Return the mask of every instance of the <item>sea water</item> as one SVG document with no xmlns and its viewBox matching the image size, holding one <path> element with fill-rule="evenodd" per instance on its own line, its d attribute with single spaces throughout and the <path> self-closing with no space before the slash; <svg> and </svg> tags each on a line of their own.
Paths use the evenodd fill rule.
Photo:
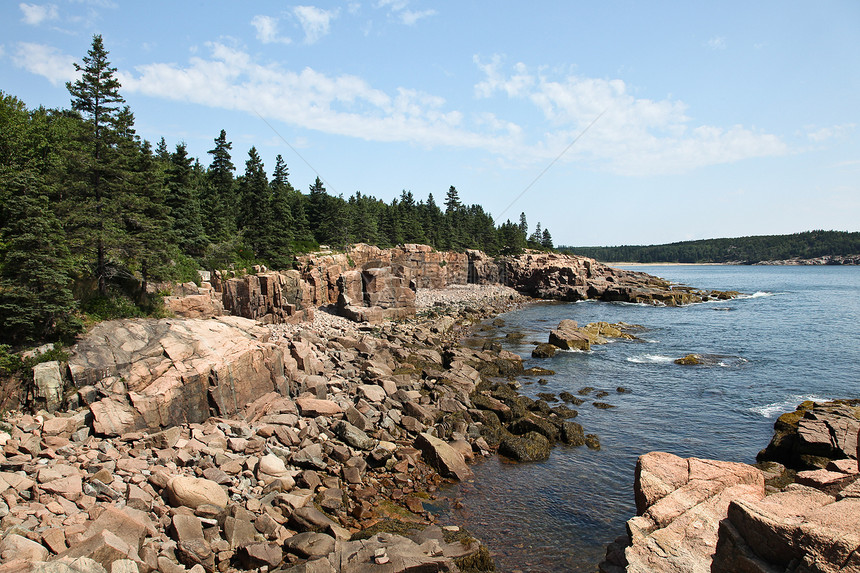
<svg viewBox="0 0 860 573">
<path fill-rule="evenodd" d="M 538 392 L 574 393 L 593 386 L 575 421 L 600 438 L 601 450 L 556 446 L 547 462 L 515 465 L 495 456 L 474 466 L 475 480 L 445 492 L 453 500 L 441 517 L 462 524 L 488 545 L 500 571 L 545 572 L 595 572 L 609 542 L 625 532 L 625 521 L 634 515 L 633 482 L 636 457 L 650 451 L 665 451 L 681 456 L 754 463 L 756 454 L 768 444 L 776 417 L 806 399 L 860 398 L 860 267 L 652 266 L 635 269 L 698 288 L 742 291 L 742 297 L 676 308 L 599 302 L 537 303 L 501 316 L 505 325 L 488 334 L 524 359 L 525 367 L 538 366 L 556 371 L 539 383 L 538 378 L 519 378 L 524 394 L 535 399 Z M 535 342 L 547 342 L 549 332 L 563 319 L 574 319 L 581 325 L 596 321 L 619 322 L 641 325 L 637 341 L 616 341 L 593 347 L 590 352 L 560 352 L 550 359 L 531 359 Z M 680 366 L 673 361 L 691 353 L 708 356 L 708 365 Z M 506 333 L 523 333 L 519 342 L 511 342 Z M 594 400 L 611 404 L 613 409 L 597 409 Z M 604 398 L 593 397 L 600 390 L 609 393 Z"/>
</svg>

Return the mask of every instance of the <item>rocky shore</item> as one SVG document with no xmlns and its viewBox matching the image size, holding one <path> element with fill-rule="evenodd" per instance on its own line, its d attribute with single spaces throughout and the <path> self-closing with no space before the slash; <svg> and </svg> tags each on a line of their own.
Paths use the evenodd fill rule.
<svg viewBox="0 0 860 573">
<path fill-rule="evenodd" d="M 9 412 L 0 431 L 0 572 L 43 571 L 179 572 L 184 571 L 493 571 L 487 549 L 455 525 L 440 527 L 424 506 L 446 481 L 470 479 L 469 460 L 498 451 L 519 462 L 546 459 L 554 441 L 599 448 L 599 440 L 573 421 L 577 411 L 520 396 L 510 378 L 524 371 L 521 358 L 490 342 L 479 350 L 459 345 L 460 338 L 479 322 L 529 301 L 523 294 L 566 300 L 589 298 L 672 305 L 734 296 L 676 287 L 648 275 L 611 269 L 589 259 L 532 253 L 516 259 L 492 260 L 479 253 L 437 253 L 423 246 L 408 246 L 384 252 L 364 245 L 344 254 L 311 256 L 295 271 L 229 277 L 219 272 L 201 285 L 183 285 L 168 301 L 177 319 L 109 321 L 95 326 L 73 348 L 68 363 L 46 362 L 35 368 L 33 387 L 21 395 L 32 413 Z M 570 340 L 578 336 L 575 324 L 559 330 Z M 588 335 L 595 344 L 605 333 L 600 326 Z"/>
<path fill-rule="evenodd" d="M 860 432 L 860 409 L 857 399 L 823 403 L 805 402 L 794 412 L 784 414 L 776 421 L 773 441 L 758 455 L 759 464 L 751 465 L 693 458 L 685 459 L 659 451 L 640 456 L 636 467 L 634 490 L 638 514 L 627 522 L 628 533 L 610 545 L 600 571 L 604 573 L 636 572 L 789 573 L 831 573 L 860 571 L 860 474 L 858 470 L 858 436 Z"/>
</svg>

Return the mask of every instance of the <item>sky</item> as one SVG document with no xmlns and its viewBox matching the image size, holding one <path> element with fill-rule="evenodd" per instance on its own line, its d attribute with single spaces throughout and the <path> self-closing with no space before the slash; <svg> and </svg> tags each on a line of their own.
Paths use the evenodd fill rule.
<svg viewBox="0 0 860 573">
<path fill-rule="evenodd" d="M 860 232 L 860 1 L 579 1 L 484 1 L 371 0 L 304 4 L 286 2 L 65 0 L 0 3 L 0 89 L 34 107 L 70 108 L 66 82 L 77 78 L 73 63 L 81 63 L 95 35 L 100 33 L 141 137 L 155 143 L 163 136 L 171 150 L 181 141 L 207 167 L 216 136 L 224 129 L 233 146 L 233 161 L 241 175 L 250 146 L 256 146 L 270 174 L 277 154 L 284 156 L 293 186 L 306 192 L 318 175 L 330 194 L 348 197 L 358 191 L 389 202 L 407 189 L 422 201 L 432 194 L 439 205 L 452 184 L 465 204 L 481 204 L 500 224 L 525 212 L 531 231 L 537 223 L 550 231 L 556 245 L 582 246 L 663 243 L 696 239 L 790 233 L 818 229 Z"/>
</svg>

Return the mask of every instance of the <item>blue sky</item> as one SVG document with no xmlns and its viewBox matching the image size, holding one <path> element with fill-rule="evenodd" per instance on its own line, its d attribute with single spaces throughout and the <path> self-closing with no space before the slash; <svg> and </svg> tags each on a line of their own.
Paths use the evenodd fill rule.
<svg viewBox="0 0 860 573">
<path fill-rule="evenodd" d="M 283 2 L 122 2 L 110 0 L 55 0 L 49 3 L 5 1 L 0 6 L 0 88 L 31 106 L 70 107 L 66 84 L 97 33 L 102 35 L 141 136 L 155 143 L 163 135 L 171 149 L 180 140 L 207 166 L 214 138 L 225 128 L 239 173 L 254 144 L 270 171 L 279 152 L 286 159 L 292 184 L 305 192 L 318 173 L 332 194 L 366 193 L 389 201 L 406 189 L 422 200 L 431 192 L 440 204 L 450 184 L 456 186 L 464 203 L 480 203 L 500 222 L 526 212 L 531 228 L 539 221 L 560 245 L 652 244 L 692 239 L 796 232 L 815 229 L 860 231 L 860 1 L 803 2 L 480 1 L 379 0 L 306 4 Z"/>
</svg>

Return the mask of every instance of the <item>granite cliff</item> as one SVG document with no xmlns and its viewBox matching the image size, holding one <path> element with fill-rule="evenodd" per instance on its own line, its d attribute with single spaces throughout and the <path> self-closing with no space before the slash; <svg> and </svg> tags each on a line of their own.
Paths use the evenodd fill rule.
<svg viewBox="0 0 860 573">
<path fill-rule="evenodd" d="M 589 258 L 551 253 L 528 252 L 519 256 L 493 258 L 479 251 L 469 250 L 464 253 L 436 251 L 425 245 L 407 244 L 389 250 L 358 243 L 343 253 L 325 253 L 306 255 L 299 258 L 297 269 L 280 272 L 262 270 L 256 274 L 234 277 L 228 272 L 217 272 L 197 292 L 192 284 L 182 296 L 168 297 L 168 305 L 178 316 L 191 317 L 216 316 L 222 312 L 270 323 L 293 323 L 311 319 L 315 308 L 334 305 L 341 315 L 357 321 L 373 322 L 410 317 L 415 315 L 414 293 L 420 288 L 443 288 L 450 285 L 476 284 L 508 286 L 524 294 L 537 298 L 570 301 L 593 299 L 673 306 L 693 303 L 712 298 L 729 298 L 737 293 L 707 292 L 676 285 L 644 273 L 613 268 Z"/>
</svg>

